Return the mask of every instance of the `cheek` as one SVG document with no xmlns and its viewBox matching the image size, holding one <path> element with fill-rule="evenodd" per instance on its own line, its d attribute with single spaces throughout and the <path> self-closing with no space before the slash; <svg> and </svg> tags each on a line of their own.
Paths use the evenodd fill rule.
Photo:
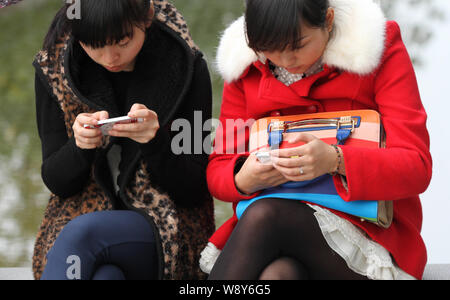
<svg viewBox="0 0 450 300">
<path fill-rule="evenodd" d="M 121 54 L 122 59 L 127 61 L 131 61 L 134 60 L 141 50 L 143 46 L 144 42 L 145 41 L 140 41 L 136 43 L 134 43 L 129 47 L 122 49 Z"/>
<path fill-rule="evenodd" d="M 126 50 L 128 50 L 127 53 L 129 56 L 133 56 L 134 57 L 138 55 L 142 48 L 143 44 L 144 43 L 139 43 L 135 45 L 129 49 Z"/>
<path fill-rule="evenodd" d="M 320 59 L 321 53 L 320 48 L 315 47 L 311 47 L 306 50 L 304 54 L 305 59 L 305 63 L 311 64 L 315 62 L 319 57 Z"/>
<path fill-rule="evenodd" d="M 100 51 L 96 50 L 89 50 L 85 49 L 86 52 L 91 59 L 96 62 L 100 62 L 101 58 L 101 56 L 102 56 Z"/>
<path fill-rule="evenodd" d="M 299 59 L 304 61 L 305 64 L 313 64 L 319 59 L 323 56 L 326 47 L 327 46 L 321 43 L 314 43 L 316 44 L 311 44 L 310 47 L 306 47 L 303 52 Z"/>
</svg>

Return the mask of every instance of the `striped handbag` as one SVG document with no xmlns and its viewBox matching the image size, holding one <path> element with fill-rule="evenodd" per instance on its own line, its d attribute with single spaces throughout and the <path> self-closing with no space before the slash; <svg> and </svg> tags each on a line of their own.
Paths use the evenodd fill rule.
<svg viewBox="0 0 450 300">
<path fill-rule="evenodd" d="M 319 138 L 327 144 L 332 144 L 371 148 L 385 148 L 384 132 L 379 113 L 373 110 L 355 110 L 351 111 L 330 112 L 289 116 L 284 116 L 264 118 L 257 121 L 252 126 L 250 134 L 250 153 L 258 153 L 279 148 L 298 147 L 305 143 L 290 144 L 282 141 L 297 132 L 306 132 Z M 257 200 L 268 198 L 277 198 L 297 200 L 319 205 L 330 209 L 339 211 L 368 221 L 386 229 L 391 225 L 393 217 L 393 201 L 366 201 L 366 200 L 346 202 L 337 193 L 332 176 L 327 174 L 310 181 L 298 182 L 290 182 L 277 187 L 264 190 L 258 197 L 248 200 L 239 202 L 235 211 L 239 219 L 247 207 Z M 341 175 L 342 183 L 346 186 L 346 179 Z"/>
</svg>

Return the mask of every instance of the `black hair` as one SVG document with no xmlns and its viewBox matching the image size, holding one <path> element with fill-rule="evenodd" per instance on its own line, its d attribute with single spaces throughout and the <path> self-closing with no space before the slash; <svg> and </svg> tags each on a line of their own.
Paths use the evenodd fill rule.
<svg viewBox="0 0 450 300">
<path fill-rule="evenodd" d="M 245 16 L 247 39 L 250 48 L 257 52 L 268 51 L 282 51 L 288 48 L 295 49 L 300 48 L 302 34 L 301 31 L 301 24 L 305 23 L 310 26 L 316 28 L 324 28 L 326 24 L 327 11 L 329 7 L 329 0 L 246 0 L 246 11 Z"/>
<path fill-rule="evenodd" d="M 153 16 L 150 12 L 151 0 L 79 0 L 80 4 L 79 18 L 75 17 L 69 18 L 69 9 L 73 9 L 71 4 L 66 4 L 59 10 L 51 24 L 50 28 L 45 38 L 43 48 L 48 51 L 51 52 L 60 39 L 66 35 L 71 34 L 75 40 L 79 41 L 93 48 L 101 48 L 106 46 L 115 44 L 126 38 L 133 38 L 134 26 L 138 26 L 145 31 L 145 27 L 141 27 L 151 21 Z"/>
</svg>

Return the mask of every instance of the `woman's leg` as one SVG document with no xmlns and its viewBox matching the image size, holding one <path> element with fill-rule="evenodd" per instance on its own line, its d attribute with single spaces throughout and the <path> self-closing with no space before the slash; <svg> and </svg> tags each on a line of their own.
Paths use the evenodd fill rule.
<svg viewBox="0 0 450 300">
<path fill-rule="evenodd" d="M 104 266 L 113 265 L 122 271 L 125 278 L 129 280 L 138 279 L 156 279 L 157 270 L 158 266 L 154 233 L 146 218 L 135 211 L 106 211 L 97 212 L 81 216 L 68 223 L 61 232 L 52 248 L 47 255 L 47 264 L 41 279 L 76 279 L 89 280 L 95 277 L 107 278 L 106 271 L 110 270 L 112 279 L 117 278 L 117 269 Z M 95 274 L 100 271 L 99 275 Z"/>
<path fill-rule="evenodd" d="M 277 199 L 263 199 L 255 202 L 248 208 L 238 223 L 230 238 L 218 259 L 210 275 L 209 279 L 230 279 L 234 280 L 245 279 L 253 280 L 258 279 L 267 271 L 274 268 L 282 273 L 282 268 L 273 265 L 278 259 L 288 257 L 297 263 L 292 266 L 293 270 L 302 266 L 306 270 L 308 279 L 367 279 L 349 269 L 345 261 L 329 247 L 323 236 L 314 214 L 314 210 L 308 206 L 298 201 Z M 299 270 L 303 277 L 305 272 Z"/>
</svg>

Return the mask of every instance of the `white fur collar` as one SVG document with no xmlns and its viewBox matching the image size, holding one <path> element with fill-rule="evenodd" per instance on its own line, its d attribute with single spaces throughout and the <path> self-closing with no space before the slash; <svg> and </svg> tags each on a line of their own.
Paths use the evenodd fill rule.
<svg viewBox="0 0 450 300">
<path fill-rule="evenodd" d="M 371 0 L 330 0 L 330 5 L 335 11 L 335 23 L 334 34 L 328 45 L 322 61 L 330 67 L 336 67 L 342 70 L 361 75 L 369 74 L 376 69 L 380 62 L 384 50 L 386 19 L 380 7 Z M 244 17 L 241 17 L 229 26 L 225 31 L 220 42 L 217 54 L 217 67 L 224 80 L 231 82 L 240 78 L 245 70 L 253 63 L 258 60 L 258 56 L 248 46 L 245 33 Z"/>
</svg>

